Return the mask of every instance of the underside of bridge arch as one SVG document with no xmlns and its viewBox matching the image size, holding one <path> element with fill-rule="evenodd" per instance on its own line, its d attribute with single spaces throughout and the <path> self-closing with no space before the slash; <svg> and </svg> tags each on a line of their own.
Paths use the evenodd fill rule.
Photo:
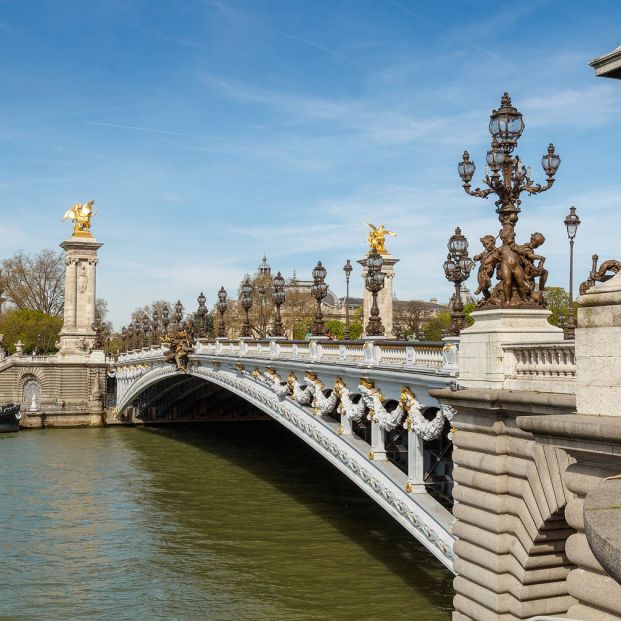
<svg viewBox="0 0 621 621">
<path fill-rule="evenodd" d="M 270 418 L 246 400 L 226 389 L 198 377 L 190 375 L 177 375 L 160 380 L 145 389 L 132 403 L 137 417 L 145 423 L 162 422 L 190 422 L 210 420 L 266 420 Z"/>
</svg>

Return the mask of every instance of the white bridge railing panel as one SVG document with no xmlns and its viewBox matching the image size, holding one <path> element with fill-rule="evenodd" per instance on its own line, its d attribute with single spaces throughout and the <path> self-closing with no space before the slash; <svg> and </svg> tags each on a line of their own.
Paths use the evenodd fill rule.
<svg viewBox="0 0 621 621">
<path fill-rule="evenodd" d="M 522 390 L 532 390 L 571 394 L 575 392 L 575 377 L 576 369 L 574 341 L 564 341 L 555 343 L 519 344 L 503 344 L 504 359 L 505 387 L 509 389 Z"/>
</svg>

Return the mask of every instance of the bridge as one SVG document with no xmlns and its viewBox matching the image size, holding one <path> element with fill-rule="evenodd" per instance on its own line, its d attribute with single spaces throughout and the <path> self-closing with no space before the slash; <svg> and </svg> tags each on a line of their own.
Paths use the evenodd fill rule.
<svg viewBox="0 0 621 621">
<path fill-rule="evenodd" d="M 198 339 L 182 364 L 167 362 L 167 345 L 155 345 L 121 354 L 110 373 L 116 381 L 116 417 L 144 424 L 204 420 L 204 410 L 234 413 L 236 397 L 258 409 L 294 433 L 360 487 L 404 527 L 450 570 L 454 571 L 452 498 L 451 423 L 455 410 L 431 397 L 428 391 L 453 386 L 457 367 L 456 347 L 449 343 L 419 343 L 392 341 L 317 341 Z M 247 409 L 241 408 L 241 418 L 248 415 Z"/>
</svg>

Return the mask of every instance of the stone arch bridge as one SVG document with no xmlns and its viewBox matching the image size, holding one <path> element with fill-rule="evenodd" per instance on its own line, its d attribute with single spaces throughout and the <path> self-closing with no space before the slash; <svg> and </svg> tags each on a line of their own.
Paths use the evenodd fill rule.
<svg viewBox="0 0 621 621">
<path fill-rule="evenodd" d="M 454 562 L 451 505 L 452 499 L 451 424 L 454 410 L 430 397 L 429 390 L 449 387 L 454 380 L 456 365 L 455 345 L 439 343 L 296 341 L 198 340 L 182 367 L 166 362 L 165 346 L 154 346 L 121 354 L 110 374 L 116 382 L 115 418 L 147 423 L 204 419 L 203 406 L 213 415 L 235 410 L 244 418 L 260 410 L 298 436 L 359 486 L 452 571 Z"/>
</svg>

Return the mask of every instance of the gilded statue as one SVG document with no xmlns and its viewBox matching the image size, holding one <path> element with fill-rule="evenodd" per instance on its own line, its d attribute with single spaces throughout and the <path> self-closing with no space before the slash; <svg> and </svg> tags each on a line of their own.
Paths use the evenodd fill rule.
<svg viewBox="0 0 621 621">
<path fill-rule="evenodd" d="M 177 331 L 179 332 L 164 336 L 160 339 L 169 348 L 164 352 L 165 362 L 176 365 L 177 369 L 182 372 L 187 372 L 187 368 L 189 359 L 189 354 L 193 352 L 192 340 L 190 334 L 184 330 Z"/>
<path fill-rule="evenodd" d="M 372 224 L 368 223 L 366 224 L 371 228 L 368 239 L 370 247 L 370 250 L 376 249 L 379 254 L 389 254 L 385 247 L 385 238 L 387 235 L 394 236 L 398 235 L 395 232 L 387 230 L 383 224 L 377 227 Z"/>
<path fill-rule="evenodd" d="M 95 200 L 92 200 L 84 204 L 76 203 L 66 212 L 62 220 L 64 221 L 71 217 L 73 223 L 73 236 L 82 237 L 92 237 L 90 229 L 92 216 L 96 213 L 94 209 Z"/>
</svg>

